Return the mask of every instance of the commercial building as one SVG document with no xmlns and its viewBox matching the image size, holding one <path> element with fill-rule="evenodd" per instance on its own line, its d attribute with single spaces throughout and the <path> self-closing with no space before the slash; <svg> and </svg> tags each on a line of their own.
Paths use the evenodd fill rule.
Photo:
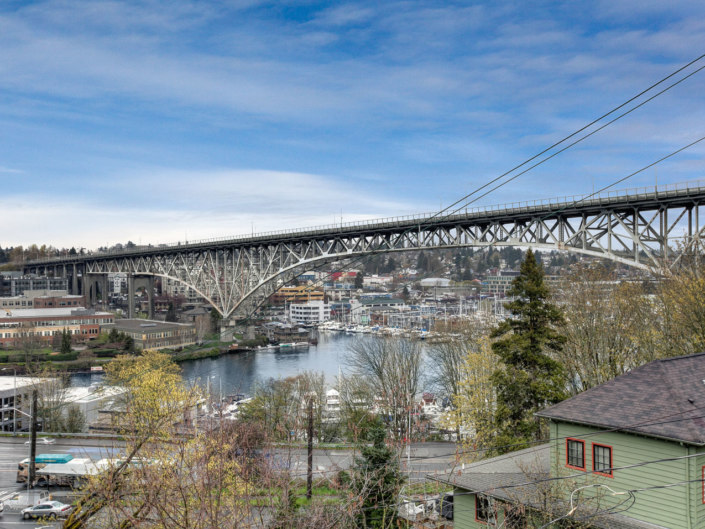
<svg viewBox="0 0 705 529">
<path fill-rule="evenodd" d="M 331 310 L 330 305 L 321 300 L 320 300 L 303 303 L 292 303 L 289 307 L 289 313 L 290 321 L 303 324 L 310 324 L 317 323 L 329 320 L 331 315 Z"/>
<path fill-rule="evenodd" d="M 0 297 L 0 309 L 11 309 L 30 308 L 85 307 L 85 297 L 80 295 L 69 295 L 67 290 L 27 290 L 23 295 L 8 297 Z"/>
<path fill-rule="evenodd" d="M 276 304 L 291 303 L 303 303 L 311 301 L 324 301 L 324 291 L 308 285 L 300 285 L 298 286 L 291 286 L 283 287 L 273 294 L 271 298 L 272 303 Z"/>
<path fill-rule="evenodd" d="M 93 385 L 85 387 L 72 387 L 65 390 L 64 398 L 66 402 L 70 402 L 72 406 L 77 407 L 85 419 L 85 424 L 84 431 L 88 431 L 92 425 L 97 423 L 100 417 L 99 412 L 103 409 L 112 405 L 115 400 L 125 393 L 125 389 L 120 387 L 112 386 L 100 386 Z M 64 413 L 69 412 L 67 407 Z"/>
<path fill-rule="evenodd" d="M 0 311 L 0 347 L 12 348 L 17 346 L 21 339 L 33 338 L 42 343 L 50 343 L 54 335 L 60 333 L 65 329 L 69 331 L 74 341 L 85 341 L 95 338 L 99 335 L 101 326 L 113 324 L 114 320 L 113 314 L 80 307 L 59 307 L 61 308 L 20 309 Z"/>
<path fill-rule="evenodd" d="M 142 349 L 178 348 L 196 343 L 196 330 L 193 324 L 174 323 L 139 319 L 122 319 L 114 321 L 114 325 L 107 326 L 106 331 L 114 328 L 119 332 L 123 332 L 134 340 L 135 346 Z"/>
<path fill-rule="evenodd" d="M 0 296 L 6 297 L 22 296 L 26 291 L 33 290 L 68 290 L 68 279 L 57 277 L 41 277 L 34 275 L 21 275 L 18 273 L 3 273 L 0 277 Z"/>
<path fill-rule="evenodd" d="M 31 404 L 31 399 L 32 391 L 36 389 L 40 391 L 49 384 L 51 379 L 46 379 L 35 377 L 14 376 L 11 374 L 8 376 L 0 376 L 0 429 L 5 432 L 20 431 L 27 431 L 29 428 L 29 419 Z"/>
</svg>

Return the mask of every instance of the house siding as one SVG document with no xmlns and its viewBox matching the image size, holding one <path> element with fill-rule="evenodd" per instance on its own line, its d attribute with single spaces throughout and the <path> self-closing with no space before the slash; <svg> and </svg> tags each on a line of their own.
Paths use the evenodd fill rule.
<svg viewBox="0 0 705 529">
<path fill-rule="evenodd" d="M 691 509 L 694 521 L 693 525 L 693 529 L 705 527 L 705 482 L 701 483 L 694 483 L 695 487 L 693 488 L 691 498 L 692 502 Z M 691 467 L 688 480 L 703 480 L 704 476 L 703 471 L 705 467 L 705 455 L 700 455 L 691 459 Z M 705 447 L 689 447 L 690 455 L 700 454 L 705 452 Z"/>
<path fill-rule="evenodd" d="M 454 518 L 453 520 L 455 529 L 485 529 L 502 526 L 504 519 L 504 512 L 503 505 L 500 501 L 495 505 L 499 508 L 496 513 L 497 523 L 492 525 L 485 523 L 476 521 L 475 514 L 476 514 L 475 507 L 476 495 L 464 489 L 456 488 L 454 492 Z"/>
<path fill-rule="evenodd" d="M 468 491 L 463 489 L 456 489 L 454 493 L 454 504 L 453 515 L 454 527 L 465 529 L 485 529 L 487 525 L 475 521 L 475 494 L 468 493 Z"/>
<path fill-rule="evenodd" d="M 593 443 L 612 447 L 612 466 L 616 468 L 659 459 L 679 457 L 697 453 L 690 448 L 677 443 L 618 432 L 600 433 L 599 429 L 567 423 L 552 422 L 551 433 L 555 440 L 551 445 L 551 473 L 558 476 L 577 475 L 574 487 L 594 482 L 603 483 L 618 492 L 631 489 L 637 489 L 669 484 L 700 478 L 705 460 L 696 458 L 655 463 L 633 468 L 613 471 L 613 478 L 591 473 L 593 461 L 592 447 Z M 705 526 L 703 522 L 702 487 L 700 482 L 679 486 L 635 493 L 636 501 L 624 514 L 633 518 L 675 529 L 692 529 Z M 569 437 L 585 441 L 585 473 L 566 467 L 566 444 L 564 439 Z M 604 498 L 603 505 L 617 504 L 624 496 Z"/>
</svg>

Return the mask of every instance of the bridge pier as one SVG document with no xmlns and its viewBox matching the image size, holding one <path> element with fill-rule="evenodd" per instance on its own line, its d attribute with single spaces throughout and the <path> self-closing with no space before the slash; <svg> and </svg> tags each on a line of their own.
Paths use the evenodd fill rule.
<svg viewBox="0 0 705 529">
<path fill-rule="evenodd" d="M 144 286 L 148 299 L 148 319 L 154 319 L 154 275 L 146 275 L 140 276 L 133 274 L 128 274 L 127 278 L 128 286 L 128 318 L 133 319 L 135 316 L 135 297 L 136 289 Z"/>
</svg>

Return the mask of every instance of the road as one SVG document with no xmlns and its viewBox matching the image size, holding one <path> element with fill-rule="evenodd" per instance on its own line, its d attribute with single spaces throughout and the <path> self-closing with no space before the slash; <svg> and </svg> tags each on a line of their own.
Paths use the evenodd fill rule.
<svg viewBox="0 0 705 529">
<path fill-rule="evenodd" d="M 455 464 L 456 445 L 452 443 L 412 443 L 408 460 L 406 450 L 402 450 L 401 468 L 409 477 L 410 481 L 422 480 L 426 474 L 440 473 L 449 470 Z M 46 453 L 70 453 L 75 457 L 97 459 L 113 457 L 124 446 L 121 442 L 102 438 L 84 439 L 65 439 L 57 438 L 54 445 L 37 445 L 37 454 Z M 29 456 L 29 446 L 25 445 L 26 438 L 0 437 L 0 501 L 25 487 L 16 482 L 17 463 Z M 315 448 L 314 453 L 314 478 L 333 477 L 338 471 L 348 469 L 356 454 L 353 450 L 343 449 L 323 449 Z M 307 471 L 307 449 L 297 448 L 290 449 L 278 448 L 275 452 L 274 464 L 291 469 L 294 476 L 304 479 Z M 27 528 L 50 524 L 39 524 L 35 521 L 23 521 L 16 512 L 5 512 L 0 515 L 0 529 Z M 58 523 L 52 526 L 59 527 Z"/>
</svg>

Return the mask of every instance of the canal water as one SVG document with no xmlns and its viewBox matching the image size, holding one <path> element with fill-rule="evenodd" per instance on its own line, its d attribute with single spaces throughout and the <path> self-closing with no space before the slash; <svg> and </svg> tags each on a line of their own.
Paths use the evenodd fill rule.
<svg viewBox="0 0 705 529">
<path fill-rule="evenodd" d="M 189 382 L 200 385 L 205 389 L 209 387 L 213 394 L 230 395 L 240 393 L 251 395 L 256 383 L 272 378 L 284 378 L 297 375 L 305 371 L 312 371 L 325 374 L 328 383 L 332 384 L 340 369 L 345 370 L 345 358 L 350 344 L 357 340 L 374 340 L 379 338 L 370 335 L 337 333 L 318 333 L 318 345 L 305 348 L 278 350 L 264 350 L 223 355 L 218 357 L 185 362 L 181 364 L 184 377 Z M 90 374 L 80 374 L 72 376 L 72 383 L 76 386 L 87 386 L 102 380 L 102 375 Z"/>
</svg>

